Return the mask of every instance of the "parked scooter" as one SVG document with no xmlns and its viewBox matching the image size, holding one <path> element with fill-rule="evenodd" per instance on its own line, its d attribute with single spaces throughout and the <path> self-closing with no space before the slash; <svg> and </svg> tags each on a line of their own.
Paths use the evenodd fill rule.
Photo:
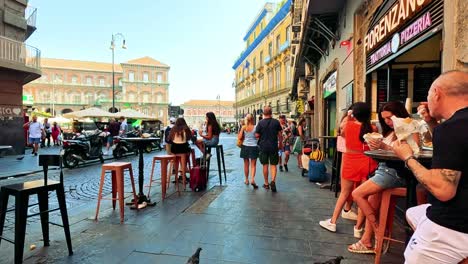
<svg viewBox="0 0 468 264">
<path fill-rule="evenodd" d="M 152 133 L 150 133 L 150 136 L 154 138 L 159 138 L 159 140 L 154 141 L 147 145 L 146 149 L 145 147 L 145 152 L 148 153 L 152 152 L 155 149 L 159 151 L 160 151 L 163 149 L 161 145 L 161 140 L 163 136 L 163 131 L 159 130 Z"/>
<path fill-rule="evenodd" d="M 138 137 L 140 136 L 138 130 L 133 130 L 133 131 L 126 132 L 125 137 L 118 136 L 114 136 L 112 150 L 114 158 L 118 159 L 123 157 L 124 155 L 129 153 L 133 153 L 136 155 L 138 154 L 138 150 L 136 146 L 132 143 L 125 140 L 125 138 L 129 138 Z"/>
<path fill-rule="evenodd" d="M 80 134 L 74 137 L 70 140 L 63 140 L 63 150 L 62 148 L 63 160 L 64 166 L 68 168 L 74 168 L 81 162 L 99 159 L 102 164 L 104 161 L 103 154 L 102 150 L 104 139 L 107 135 L 107 133 L 100 130 L 96 130 L 91 132 Z"/>
</svg>

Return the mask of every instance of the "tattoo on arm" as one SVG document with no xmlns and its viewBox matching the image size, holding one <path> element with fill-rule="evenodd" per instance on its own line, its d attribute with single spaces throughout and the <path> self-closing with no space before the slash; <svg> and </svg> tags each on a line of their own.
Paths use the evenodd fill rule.
<svg viewBox="0 0 468 264">
<path fill-rule="evenodd" d="M 453 185 L 457 186 L 462 172 L 448 169 L 441 169 L 440 173 L 443 179 L 444 180 L 449 183 Z"/>
<path fill-rule="evenodd" d="M 429 192 L 433 193 L 432 188 L 428 185 L 427 180 L 425 176 L 428 170 L 417 161 L 413 159 L 414 160 L 410 160 L 411 164 L 409 163 L 408 162 L 411 171 L 412 171 L 414 175 L 417 179 Z"/>
</svg>

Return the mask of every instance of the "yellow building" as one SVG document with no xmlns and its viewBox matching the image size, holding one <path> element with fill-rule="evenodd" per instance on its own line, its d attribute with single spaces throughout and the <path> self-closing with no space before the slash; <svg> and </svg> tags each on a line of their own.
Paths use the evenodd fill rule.
<svg viewBox="0 0 468 264">
<path fill-rule="evenodd" d="M 291 4 L 291 0 L 287 0 L 278 4 L 270 3 L 266 3 L 249 28 L 244 38 L 246 48 L 235 62 L 233 68 L 235 71 L 235 79 L 234 83 L 236 94 L 236 117 L 242 117 L 248 113 L 258 114 L 265 105 L 272 106 L 274 115 L 285 114 L 289 116 L 296 114 L 292 110 L 292 104 L 290 100 L 289 93 L 291 91 L 292 83 L 290 48 L 291 32 L 291 16 L 289 11 Z"/>
</svg>

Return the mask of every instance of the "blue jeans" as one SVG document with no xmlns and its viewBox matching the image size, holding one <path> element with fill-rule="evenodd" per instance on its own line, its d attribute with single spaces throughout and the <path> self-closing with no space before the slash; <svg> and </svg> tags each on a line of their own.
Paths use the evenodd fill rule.
<svg viewBox="0 0 468 264">
<path fill-rule="evenodd" d="M 384 189 L 396 188 L 400 187 L 404 187 L 406 186 L 406 182 L 404 178 L 399 177 L 396 170 L 387 166 L 385 162 L 380 162 L 374 176 L 369 179 L 372 181 L 380 187 Z"/>
</svg>

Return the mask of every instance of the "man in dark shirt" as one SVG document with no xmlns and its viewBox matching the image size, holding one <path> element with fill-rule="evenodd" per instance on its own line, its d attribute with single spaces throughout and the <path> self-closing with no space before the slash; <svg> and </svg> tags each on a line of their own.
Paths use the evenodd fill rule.
<svg viewBox="0 0 468 264">
<path fill-rule="evenodd" d="M 271 187 L 272 192 L 276 192 L 276 184 L 277 166 L 279 159 L 278 150 L 282 148 L 282 129 L 280 124 L 278 120 L 272 118 L 272 110 L 270 106 L 266 106 L 263 111 L 263 119 L 258 122 L 255 133 L 256 137 L 259 138 L 258 144 L 260 149 L 259 157 L 260 161 L 263 166 L 264 183 L 263 188 L 268 189 Z M 268 182 L 269 168 L 271 172 L 272 180 L 269 186 Z"/>
<path fill-rule="evenodd" d="M 405 142 L 397 143 L 393 147 L 395 152 L 411 170 L 417 179 L 431 194 L 430 204 L 421 205 L 408 209 L 406 214 L 409 224 L 416 229 L 405 251 L 406 263 L 458 263 L 468 257 L 468 163 L 466 159 L 468 155 L 468 73 L 457 71 L 450 71 L 439 76 L 433 83 L 428 94 L 428 104 L 430 115 L 438 120 L 446 120 L 433 129 L 433 150 L 432 169 L 428 170 L 419 163 L 415 158 L 410 147 Z"/>
<path fill-rule="evenodd" d="M 109 135 L 107 139 L 106 152 L 105 151 L 104 155 L 110 155 L 112 154 L 109 150 L 113 142 L 113 140 L 114 136 L 118 136 L 119 134 L 120 124 L 114 119 L 116 118 L 111 118 L 109 123 L 108 128 Z"/>
</svg>

